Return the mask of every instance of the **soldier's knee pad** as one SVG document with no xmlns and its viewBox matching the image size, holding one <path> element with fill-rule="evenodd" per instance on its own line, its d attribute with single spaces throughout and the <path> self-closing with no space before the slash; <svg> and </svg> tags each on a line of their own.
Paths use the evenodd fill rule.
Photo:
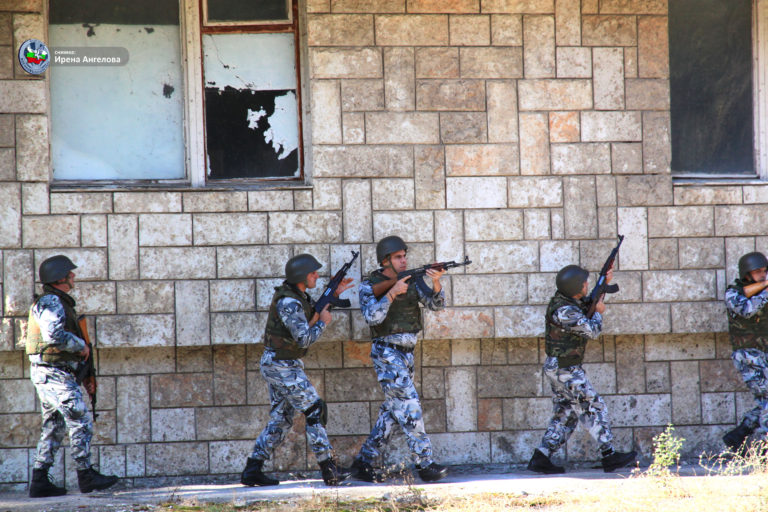
<svg viewBox="0 0 768 512">
<path fill-rule="evenodd" d="M 308 425 L 315 425 L 320 424 L 324 427 L 327 423 L 327 404 L 323 399 L 319 399 L 309 407 L 304 413 L 306 417 L 306 421 Z"/>
</svg>

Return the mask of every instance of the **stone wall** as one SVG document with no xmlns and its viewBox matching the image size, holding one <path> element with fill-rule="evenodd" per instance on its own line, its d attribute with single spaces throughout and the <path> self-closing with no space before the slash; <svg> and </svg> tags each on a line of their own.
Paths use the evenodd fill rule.
<svg viewBox="0 0 768 512">
<path fill-rule="evenodd" d="M 590 344 L 587 370 L 609 404 L 621 448 L 634 441 L 647 455 L 652 435 L 672 421 L 687 439 L 687 454 L 717 447 L 719 436 L 750 403 L 730 362 L 722 297 L 741 254 L 768 249 L 768 188 L 758 182 L 725 185 L 673 183 L 670 173 L 667 0 L 305 0 L 300 14 L 306 19 L 312 165 L 308 187 L 263 190 L 131 189 L 62 190 L 49 183 L 48 128 L 47 80 L 27 76 L 14 61 L 19 43 L 33 36 L 46 40 L 42 0 L 0 0 L 0 286 L 3 295 L 0 329 L 0 483 L 24 486 L 39 430 L 39 409 L 20 348 L 39 263 L 51 254 L 66 252 L 78 265 L 78 309 L 92 316 L 91 333 L 98 340 L 101 381 L 96 447 L 103 470 L 130 477 L 237 472 L 268 415 L 268 402 L 258 370 L 260 339 L 273 286 L 280 282 L 284 263 L 291 255 L 309 251 L 324 263 L 323 272 L 338 268 L 354 249 L 362 251 L 355 279 L 375 267 L 375 240 L 396 233 L 408 241 L 410 265 L 469 256 L 474 263 L 443 278 L 449 306 L 443 313 L 426 313 L 417 374 L 430 432 L 440 461 L 451 463 L 523 462 L 548 420 L 549 395 L 541 380 L 543 313 L 558 268 L 573 262 L 597 271 L 620 233 L 626 236 L 615 274 L 621 293 L 610 297 L 604 339 Z M 381 396 L 368 356 L 367 331 L 358 310 L 336 312 L 336 321 L 306 360 L 311 378 L 330 405 L 330 432 L 344 462 L 353 454 L 372 424 Z M 296 430 L 272 467 L 285 470 L 315 467 L 303 437 L 302 416 L 296 416 Z M 580 428 L 569 445 L 569 460 L 594 459 L 593 446 Z"/>
</svg>

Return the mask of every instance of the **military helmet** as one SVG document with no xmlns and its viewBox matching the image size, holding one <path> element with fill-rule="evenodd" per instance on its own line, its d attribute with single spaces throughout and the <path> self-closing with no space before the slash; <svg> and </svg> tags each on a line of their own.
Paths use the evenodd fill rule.
<svg viewBox="0 0 768 512">
<path fill-rule="evenodd" d="M 70 271 L 78 267 L 65 255 L 55 255 L 44 260 L 39 267 L 39 277 L 41 282 L 45 284 L 54 283 L 66 277 Z"/>
<path fill-rule="evenodd" d="M 292 284 L 303 282 L 308 274 L 321 268 L 322 264 L 315 259 L 311 254 L 300 254 L 289 259 L 285 266 L 285 270 L 286 280 Z"/>
<path fill-rule="evenodd" d="M 746 254 L 740 258 L 738 263 L 739 275 L 742 280 L 746 278 L 748 273 L 754 270 L 764 267 L 768 267 L 768 260 L 764 254 L 760 252 L 753 252 Z"/>
<path fill-rule="evenodd" d="M 556 277 L 556 286 L 558 291 L 569 297 L 573 297 L 582 291 L 584 282 L 588 279 L 589 273 L 588 271 L 576 265 L 569 265 L 562 268 L 558 273 Z"/>
<path fill-rule="evenodd" d="M 407 251 L 407 245 L 400 237 L 392 235 L 384 238 L 379 241 L 376 248 L 377 261 L 380 263 L 389 255 L 398 251 L 403 250 Z"/>
</svg>

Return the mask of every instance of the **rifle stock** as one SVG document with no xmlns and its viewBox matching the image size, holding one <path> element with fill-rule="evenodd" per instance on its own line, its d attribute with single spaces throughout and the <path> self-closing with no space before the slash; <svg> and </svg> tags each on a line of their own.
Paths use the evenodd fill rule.
<svg viewBox="0 0 768 512">
<path fill-rule="evenodd" d="M 99 416 L 96 412 L 97 394 L 97 387 L 96 374 L 94 362 L 95 355 L 93 346 L 90 339 L 85 314 L 78 317 L 77 322 L 83 339 L 90 350 L 88 360 L 81 363 L 77 371 L 76 380 L 80 383 L 85 385 L 88 392 L 92 407 L 94 421 Z M 93 392 L 88 391 L 92 386 Z"/>
</svg>

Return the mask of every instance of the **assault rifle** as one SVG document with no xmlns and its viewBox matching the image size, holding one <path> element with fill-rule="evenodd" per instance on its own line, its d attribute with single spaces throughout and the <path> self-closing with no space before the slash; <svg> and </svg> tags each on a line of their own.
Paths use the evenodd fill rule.
<svg viewBox="0 0 768 512">
<path fill-rule="evenodd" d="M 598 303 L 601 301 L 606 293 L 615 293 L 619 291 L 619 286 L 614 284 L 610 286 L 606 281 L 606 276 L 608 271 L 612 269 L 617 255 L 624 238 L 624 235 L 618 235 L 618 243 L 605 262 L 600 272 L 597 282 L 585 302 L 590 305 L 586 315 L 589 319 L 593 317 Z"/>
<path fill-rule="evenodd" d="M 378 298 L 382 297 L 398 281 L 406 276 L 410 276 L 414 279 L 408 281 L 409 284 L 414 283 L 427 297 L 433 294 L 432 289 L 422 280 L 428 270 L 445 270 L 456 267 L 469 265 L 473 262 L 466 256 L 463 262 L 448 261 L 429 264 L 423 266 L 415 269 L 407 270 L 398 273 L 396 278 L 378 283 L 373 286 L 373 293 Z"/>
<path fill-rule="evenodd" d="M 77 382 L 84 385 L 89 395 L 92 407 L 94 421 L 99 416 L 96 412 L 97 394 L 97 389 L 96 372 L 94 362 L 95 353 L 93 345 L 90 340 L 87 327 L 86 317 L 82 315 L 78 317 L 78 324 L 82 338 L 90 349 L 88 359 L 81 362 L 77 369 L 75 377 Z"/>
<path fill-rule="evenodd" d="M 352 255 L 352 259 L 344 264 L 337 272 L 330 281 L 320 297 L 315 304 L 314 309 L 318 314 L 324 309 L 326 305 L 330 304 L 329 310 L 333 307 L 338 307 L 347 308 L 351 306 L 349 299 L 340 299 L 334 294 L 337 288 L 345 277 L 355 260 L 358 256 L 360 252 L 351 251 Z"/>
</svg>

